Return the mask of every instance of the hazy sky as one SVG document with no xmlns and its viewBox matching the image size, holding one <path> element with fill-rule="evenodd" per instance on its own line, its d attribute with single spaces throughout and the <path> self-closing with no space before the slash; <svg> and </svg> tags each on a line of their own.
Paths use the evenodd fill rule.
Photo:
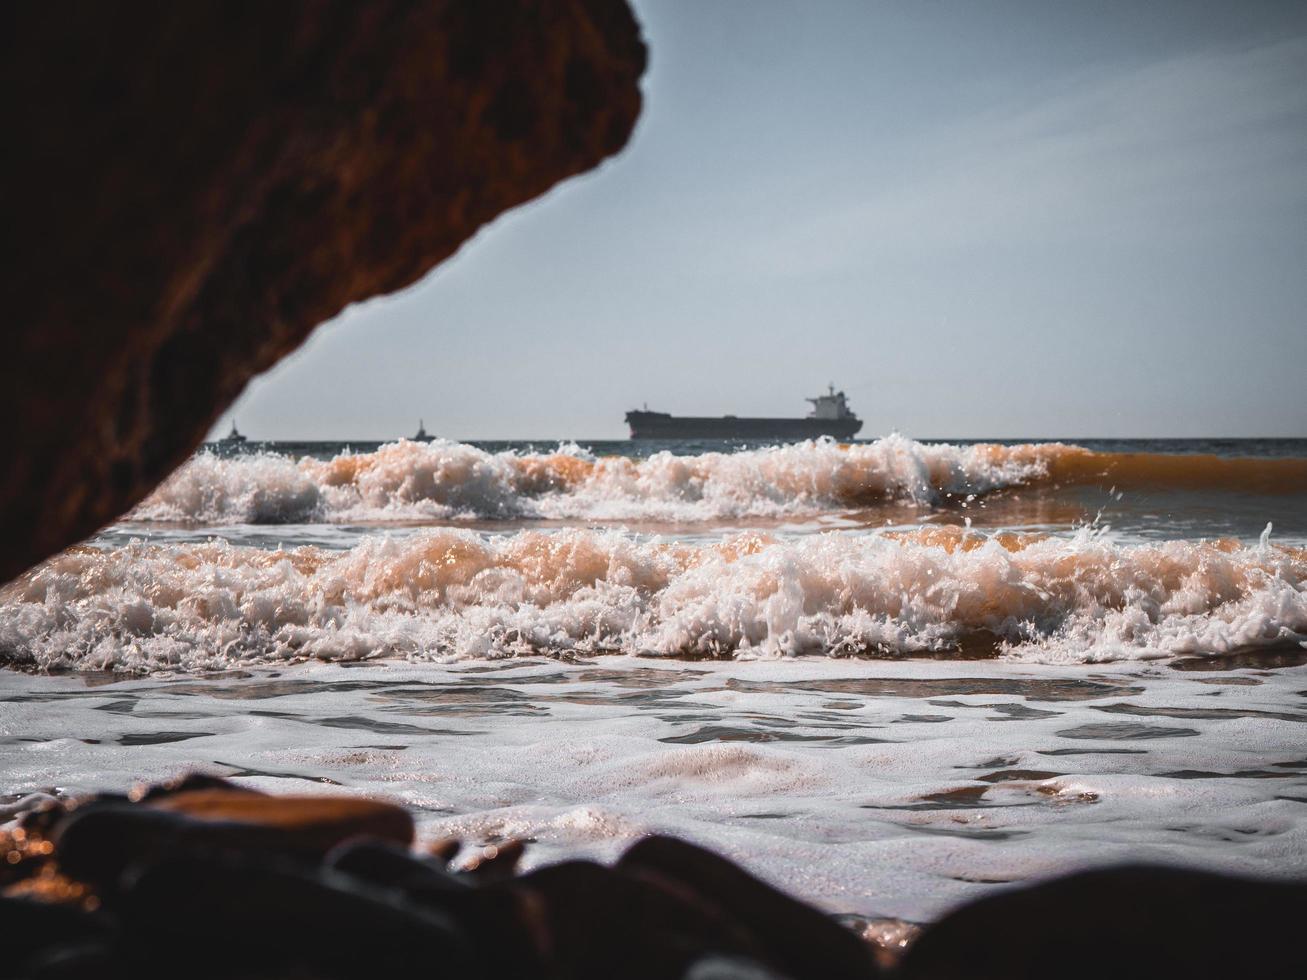
<svg viewBox="0 0 1307 980">
<path fill-rule="evenodd" d="M 255 438 L 388 438 L 411 433 L 421 415 L 430 431 L 453 438 L 624 438 L 623 412 L 640 404 L 680 414 L 799 415 L 828 380 L 846 389 L 869 437 L 894 430 L 915 436 L 1307 435 L 1307 3 L 993 0 L 636 0 L 651 53 L 644 112 L 628 149 L 604 166 L 497 220 L 414 289 L 348 309 L 289 360 L 253 383 L 234 409 L 242 430 Z"/>
</svg>

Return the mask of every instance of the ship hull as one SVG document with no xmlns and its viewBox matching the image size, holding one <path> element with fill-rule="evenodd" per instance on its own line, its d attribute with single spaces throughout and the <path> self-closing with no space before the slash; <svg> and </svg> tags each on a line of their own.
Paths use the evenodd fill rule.
<svg viewBox="0 0 1307 980">
<path fill-rule="evenodd" d="M 827 436 L 841 440 L 851 439 L 863 426 L 857 417 L 836 419 L 795 418 L 697 417 L 676 417 L 664 413 L 634 411 L 626 415 L 632 439 L 660 439 L 664 440 L 687 439 L 723 439 L 797 441 Z"/>
</svg>

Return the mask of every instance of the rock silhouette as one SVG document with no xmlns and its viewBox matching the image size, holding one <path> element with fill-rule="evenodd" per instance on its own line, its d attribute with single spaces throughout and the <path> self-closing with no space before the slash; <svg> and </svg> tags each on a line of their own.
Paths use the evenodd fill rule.
<svg viewBox="0 0 1307 980">
<path fill-rule="evenodd" d="M 5 219 L 0 225 L 0 279 L 6 299 L 0 379 L 0 438 L 8 455 L 0 473 L 0 583 L 128 510 L 184 460 L 252 376 L 272 366 L 345 305 L 412 284 L 495 216 L 596 165 L 624 145 L 640 109 L 645 52 L 637 24 L 623 0 L 374 0 L 366 4 L 288 0 L 267 4 L 149 0 L 124 5 L 72 0 L 56 4 L 22 2 L 6 8 L 0 84 L 6 94 L 6 141 L 0 163 Z"/>
<path fill-rule="evenodd" d="M 284 797 L 254 793 L 212 777 L 131 792 L 40 805 L 0 829 L 0 924 L 7 941 L 0 974 L 35 978 L 133 976 L 361 978 L 415 971 L 436 976 L 736 980 L 903 977 L 912 980 L 1047 977 L 1272 977 L 1300 975 L 1307 961 L 1294 927 L 1307 892 L 1307 882 L 1266 882 L 1162 867 L 1120 867 L 1084 873 L 983 898 L 925 926 L 904 955 L 897 945 L 875 948 L 835 919 L 767 885 L 718 855 L 684 841 L 652 836 L 636 843 L 612 866 L 572 860 L 516 874 L 523 847 L 516 841 L 478 848 L 477 858 L 453 870 L 454 847 L 410 848 L 408 814 L 387 804 L 344 797 Z"/>
</svg>

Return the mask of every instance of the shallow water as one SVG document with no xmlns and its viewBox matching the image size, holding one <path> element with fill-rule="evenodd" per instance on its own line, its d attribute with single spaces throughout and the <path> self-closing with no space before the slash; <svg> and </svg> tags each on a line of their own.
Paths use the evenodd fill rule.
<svg viewBox="0 0 1307 980">
<path fill-rule="evenodd" d="M 1001 884 L 1111 860 L 1152 860 L 1269 874 L 1307 873 L 1307 442 L 927 445 L 895 437 L 845 448 L 823 442 L 780 448 L 394 444 L 342 455 L 340 446 L 264 447 L 247 455 L 201 455 L 122 522 L 0 591 L 0 653 L 10 665 L 69 674 L 0 673 L 0 776 L 13 793 L 110 787 L 199 766 L 268 788 L 380 793 L 412 805 L 426 835 L 532 839 L 536 864 L 579 852 L 605 858 L 645 831 L 672 831 L 718 848 L 761 874 L 834 911 L 922 919 Z"/>
<path fill-rule="evenodd" d="M 485 842 L 528 838 L 532 864 L 582 854 L 608 860 L 638 835 L 657 829 L 704 842 L 832 911 L 923 920 L 1002 883 L 1118 860 L 1150 860 L 1273 875 L 1307 872 L 1307 667 L 1202 672 L 1135 663 L 1091 669 L 970 662 L 785 660 L 684 663 L 607 656 L 584 664 L 531 658 L 455 664 L 307 665 L 208 678 L 172 677 L 98 683 L 99 677 L 7 675 L 0 698 L 5 778 L 15 790 L 123 785 L 137 778 L 162 778 L 193 764 L 274 791 L 334 790 L 392 796 L 414 809 L 424 837 L 455 835 Z"/>
</svg>

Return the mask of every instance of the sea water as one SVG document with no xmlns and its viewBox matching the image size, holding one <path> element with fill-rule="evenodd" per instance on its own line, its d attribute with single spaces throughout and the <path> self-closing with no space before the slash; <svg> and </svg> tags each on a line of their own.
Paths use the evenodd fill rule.
<svg viewBox="0 0 1307 980">
<path fill-rule="evenodd" d="M 318 789 L 392 797 L 415 809 L 423 835 L 488 843 L 527 838 L 531 864 L 578 854 L 608 859 L 640 834 L 666 830 L 711 846 L 832 912 L 923 919 L 1004 884 L 1109 861 L 1146 860 L 1274 875 L 1307 872 L 1307 441 L 924 443 L 894 436 L 850 445 L 821 441 L 779 447 L 667 444 L 274 444 L 202 451 L 123 520 L 0 590 L 0 685 L 0 790 L 68 793 L 201 768 L 269 789 Z"/>
</svg>

